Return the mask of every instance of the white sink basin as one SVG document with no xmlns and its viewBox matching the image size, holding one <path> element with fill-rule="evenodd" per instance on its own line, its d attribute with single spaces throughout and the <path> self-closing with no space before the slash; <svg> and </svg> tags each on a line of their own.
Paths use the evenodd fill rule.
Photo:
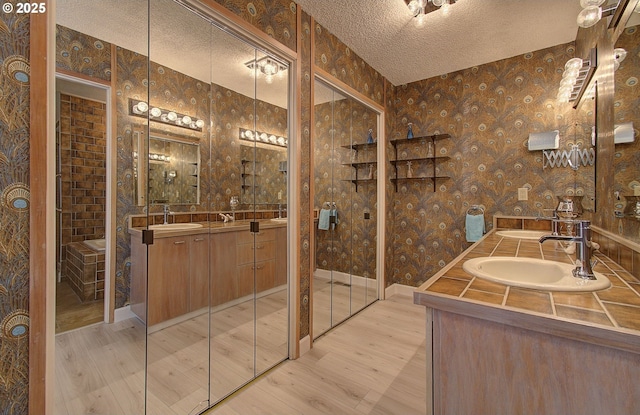
<svg viewBox="0 0 640 415">
<path fill-rule="evenodd" d="M 288 219 L 286 218 L 272 218 L 271 221 L 278 223 L 287 223 Z"/>
<path fill-rule="evenodd" d="M 546 235 L 551 234 L 551 231 L 522 230 L 499 230 L 501 231 L 496 231 L 496 235 L 509 238 L 514 238 L 532 240 L 539 240 L 542 236 Z"/>
<path fill-rule="evenodd" d="M 595 271 L 596 280 L 589 280 L 577 278 L 572 275 L 573 265 L 553 261 L 529 258 L 503 257 L 481 257 L 468 260 L 463 263 L 463 269 L 474 276 L 498 283 L 514 286 L 551 291 L 595 291 L 608 288 L 611 284 L 607 277 Z"/>
<path fill-rule="evenodd" d="M 161 224 L 153 225 L 149 226 L 149 229 L 154 230 L 162 231 L 163 230 L 172 230 L 176 231 L 181 230 L 185 230 L 201 228 L 204 226 L 198 223 L 174 223 L 172 224 Z"/>
</svg>

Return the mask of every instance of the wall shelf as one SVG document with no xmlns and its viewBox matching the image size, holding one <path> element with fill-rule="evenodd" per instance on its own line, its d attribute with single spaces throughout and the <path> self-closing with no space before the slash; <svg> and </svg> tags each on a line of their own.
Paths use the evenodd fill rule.
<svg viewBox="0 0 640 415">
<path fill-rule="evenodd" d="M 341 164 L 344 166 L 352 167 L 355 172 L 355 178 L 351 179 L 345 179 L 342 181 L 347 181 L 355 184 L 355 188 L 356 194 L 358 191 L 358 186 L 360 185 L 372 183 L 377 181 L 376 179 L 365 177 L 366 178 L 358 177 L 358 170 L 364 167 L 369 166 L 376 166 L 378 162 L 374 161 L 354 161 L 350 162 Z M 377 155 L 377 142 L 372 143 L 354 143 L 347 145 L 340 146 L 343 148 L 349 149 L 355 151 L 356 153 L 364 150 L 365 152 L 369 149 L 374 149 L 374 155 Z"/>
<path fill-rule="evenodd" d="M 395 157 L 390 161 L 394 167 L 395 171 L 395 177 L 391 179 L 395 186 L 395 191 L 398 192 L 398 182 L 409 181 L 425 181 L 429 180 L 433 182 L 433 192 L 437 190 L 436 183 L 437 179 L 448 179 L 448 176 L 439 175 L 437 172 L 437 164 L 443 161 L 449 160 L 450 156 L 438 156 L 436 142 L 442 140 L 451 138 L 449 134 L 437 134 L 434 135 L 415 137 L 411 139 L 404 138 L 390 141 L 394 148 Z M 423 162 L 425 161 L 432 164 L 432 174 L 428 176 L 406 177 L 399 177 L 398 172 L 398 165 L 409 162 Z M 425 156 L 398 158 L 398 147 L 417 143 L 424 146 L 427 143 L 432 146 L 432 153 Z"/>
</svg>

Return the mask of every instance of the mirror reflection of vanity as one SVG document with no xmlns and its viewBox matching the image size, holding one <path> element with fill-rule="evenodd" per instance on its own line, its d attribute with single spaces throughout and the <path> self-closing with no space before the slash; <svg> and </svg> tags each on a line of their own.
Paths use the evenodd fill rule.
<svg viewBox="0 0 640 415">
<path fill-rule="evenodd" d="M 134 198 L 138 206 L 146 206 L 148 196 L 150 204 L 166 204 L 177 205 L 184 204 L 191 205 L 200 203 L 200 145 L 196 142 L 185 140 L 171 139 L 158 136 L 150 136 L 148 143 L 144 142 L 144 133 L 136 131 L 133 135 L 133 174 L 136 185 L 134 187 Z M 146 154 L 148 149 L 148 157 L 140 157 L 140 154 Z"/>
</svg>

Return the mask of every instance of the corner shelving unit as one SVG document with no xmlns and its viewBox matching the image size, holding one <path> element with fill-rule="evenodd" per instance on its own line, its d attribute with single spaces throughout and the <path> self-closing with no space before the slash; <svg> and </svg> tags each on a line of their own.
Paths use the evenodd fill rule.
<svg viewBox="0 0 640 415">
<path fill-rule="evenodd" d="M 349 181 L 355 185 L 355 191 L 358 192 L 358 185 L 368 184 L 377 182 L 377 180 L 373 178 L 358 178 L 358 169 L 368 165 L 375 165 L 378 163 L 375 161 L 356 161 L 348 163 L 341 164 L 345 166 L 350 166 L 354 168 L 355 172 L 355 178 L 344 181 Z M 372 143 L 355 143 L 341 146 L 341 147 L 356 151 L 356 153 L 363 150 L 374 149 L 374 155 L 377 154 L 377 142 Z"/>
<path fill-rule="evenodd" d="M 431 135 L 411 138 L 411 139 L 404 138 L 390 141 L 394 148 L 395 156 L 391 161 L 395 170 L 395 177 L 391 179 L 395 186 L 395 191 L 398 192 L 398 182 L 403 181 L 422 181 L 431 180 L 433 183 L 433 191 L 436 192 L 436 179 L 448 179 L 449 176 L 437 175 L 437 166 L 439 162 L 450 159 L 450 156 L 438 156 L 436 143 L 441 140 L 450 138 L 450 134 Z M 408 177 L 398 177 L 398 165 L 409 161 L 414 162 L 419 162 L 424 161 L 431 162 L 432 166 L 432 175 L 428 176 Z M 402 159 L 398 159 L 398 147 L 409 144 L 414 144 L 417 143 L 432 143 L 433 154 L 422 157 L 417 157 Z"/>
</svg>

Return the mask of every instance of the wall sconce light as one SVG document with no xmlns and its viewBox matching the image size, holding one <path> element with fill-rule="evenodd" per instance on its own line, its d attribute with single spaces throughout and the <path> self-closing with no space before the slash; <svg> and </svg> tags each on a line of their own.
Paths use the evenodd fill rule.
<svg viewBox="0 0 640 415">
<path fill-rule="evenodd" d="M 273 145 L 280 147 L 288 147 L 288 139 L 284 137 L 278 137 L 275 135 L 263 132 L 239 128 L 239 136 L 240 140 L 247 141 L 255 142 Z"/>
<path fill-rule="evenodd" d="M 449 10 L 449 6 L 457 2 L 454 0 L 405 0 L 405 4 L 406 3 L 412 15 L 417 19 L 416 24 L 421 27 L 424 22 L 424 19 L 427 14 L 440 9 L 441 9 L 444 15 L 448 14 Z"/>
<path fill-rule="evenodd" d="M 259 59 L 254 59 L 243 64 L 252 71 L 255 71 L 256 67 L 260 71 L 255 73 L 265 75 L 265 79 L 268 84 L 271 84 L 275 75 L 282 77 L 284 71 L 286 71 L 288 67 L 284 64 L 279 62 L 273 58 L 268 56 L 266 56 Z"/>
<path fill-rule="evenodd" d="M 574 102 L 574 108 L 576 108 L 582 98 L 585 94 L 586 89 L 594 73 L 597 66 L 597 53 L 594 47 L 590 52 L 590 57 L 586 60 L 579 58 L 571 58 L 565 65 L 565 67 L 557 96 L 558 102 Z"/>
<path fill-rule="evenodd" d="M 201 132 L 205 124 L 204 120 L 193 118 L 187 115 L 164 109 L 157 107 L 150 107 L 146 102 L 130 98 L 129 101 L 129 114 L 135 116 L 143 118 L 147 118 L 151 121 L 155 121 L 169 125 L 185 128 L 195 131 Z"/>
</svg>

